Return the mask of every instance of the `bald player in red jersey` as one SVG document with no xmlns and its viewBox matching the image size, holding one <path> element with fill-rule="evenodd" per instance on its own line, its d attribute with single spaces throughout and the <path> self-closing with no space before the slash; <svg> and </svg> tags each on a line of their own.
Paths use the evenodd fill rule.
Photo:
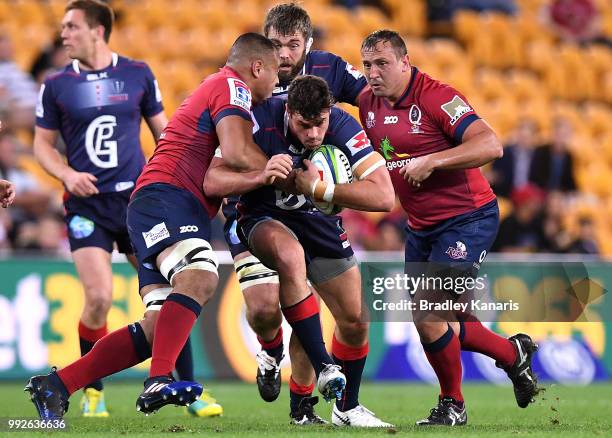
<svg viewBox="0 0 612 438">
<path fill-rule="evenodd" d="M 370 87 L 360 97 L 360 118 L 369 138 L 386 159 L 396 193 L 408 215 L 405 261 L 407 274 L 420 262 L 452 269 L 453 276 L 475 277 L 497 234 L 499 215 L 496 197 L 478 167 L 502 156 L 502 146 L 488 124 L 479 117 L 462 94 L 453 88 L 434 79 L 410 65 L 404 40 L 395 32 L 382 29 L 369 35 L 362 44 L 361 52 L 365 75 Z M 437 405 L 426 420 L 417 421 L 417 425 L 463 425 L 468 420 L 461 389 L 462 368 L 460 354 L 461 350 L 480 352 L 496 360 L 496 365 L 505 370 L 513 383 L 516 400 L 520 407 L 526 407 L 536 394 L 537 380 L 531 368 L 531 358 L 537 347 L 528 335 L 518 334 L 506 339 L 485 328 L 474 315 L 449 313 L 413 313 L 414 321 L 427 357 L 438 378 L 441 389 Z M 432 300 L 433 294 L 419 291 L 414 299 Z M 448 295 L 437 295 L 455 300 L 460 296 L 457 290 Z"/>
<path fill-rule="evenodd" d="M 239 37 L 232 46 L 226 65 L 217 73 L 207 78 L 181 105 L 163 132 L 154 154 L 138 179 L 128 207 L 127 220 L 129 236 L 137 259 L 140 293 L 146 308 L 144 319 L 102 337 L 89 353 L 67 367 L 44 376 L 33 376 L 26 387 L 42 419 L 61 418 L 68 408 L 68 396 L 91 381 L 130 367 L 152 356 L 149 376 L 136 403 L 137 410 L 150 414 L 167 404 L 184 405 L 192 403 L 202 392 L 202 385 L 191 381 L 174 381 L 171 374 L 178 356 L 203 306 L 212 296 L 218 281 L 216 256 L 210 245 L 210 220 L 217 212 L 221 200 L 208 197 L 204 194 L 202 185 L 206 171 L 218 146 L 230 168 L 238 171 L 261 171 L 266 182 L 286 177 L 293 167 L 289 155 L 279 155 L 269 160 L 253 141 L 252 130 L 251 105 L 262 101 L 271 95 L 278 78 L 279 58 L 274 45 L 268 38 L 255 33 L 247 33 Z"/>
</svg>

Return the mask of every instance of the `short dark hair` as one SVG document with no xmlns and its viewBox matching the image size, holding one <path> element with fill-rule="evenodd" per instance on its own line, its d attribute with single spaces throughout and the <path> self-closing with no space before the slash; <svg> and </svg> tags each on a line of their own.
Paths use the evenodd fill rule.
<svg viewBox="0 0 612 438">
<path fill-rule="evenodd" d="M 295 78 L 289 86 L 287 100 L 287 107 L 290 112 L 294 112 L 300 114 L 304 119 L 315 121 L 319 119 L 321 112 L 332 107 L 335 102 L 329 88 L 328 83 L 319 77 L 311 75 L 303 75 Z"/>
<path fill-rule="evenodd" d="M 300 32 L 304 37 L 305 41 L 312 37 L 313 33 L 313 28 L 311 20 L 306 10 L 294 3 L 286 3 L 277 5 L 270 9 L 266 16 L 264 24 L 264 33 L 267 37 L 271 28 L 273 28 L 281 35 L 285 36 Z"/>
<path fill-rule="evenodd" d="M 73 0 L 65 7 L 65 12 L 77 9 L 83 11 L 87 22 L 90 27 L 94 27 L 100 25 L 104 27 L 104 40 L 108 43 L 111 33 L 114 20 L 114 13 L 107 3 L 99 0 Z"/>
<path fill-rule="evenodd" d="M 381 30 L 377 30 L 366 37 L 363 42 L 361 47 L 361 51 L 367 50 L 370 51 L 374 50 L 376 45 L 380 42 L 389 42 L 393 48 L 398 58 L 400 58 L 407 55 L 407 48 L 404 41 L 398 33 L 394 31 L 386 29 Z"/>
<path fill-rule="evenodd" d="M 276 50 L 274 45 L 271 40 L 260 34 L 251 32 L 240 35 L 234 42 L 230 50 L 227 62 L 229 64 L 238 64 L 243 61 L 272 56 Z"/>
</svg>

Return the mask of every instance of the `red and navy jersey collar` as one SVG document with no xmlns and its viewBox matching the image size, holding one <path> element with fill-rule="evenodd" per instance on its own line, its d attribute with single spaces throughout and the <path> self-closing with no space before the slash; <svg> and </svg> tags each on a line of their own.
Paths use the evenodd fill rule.
<svg viewBox="0 0 612 438">
<path fill-rule="evenodd" d="M 411 75 L 409 83 L 404 92 L 401 96 L 393 105 L 393 109 L 402 108 L 403 103 L 411 93 L 414 87 L 415 82 L 417 77 L 420 73 L 416 66 L 411 66 Z"/>
</svg>

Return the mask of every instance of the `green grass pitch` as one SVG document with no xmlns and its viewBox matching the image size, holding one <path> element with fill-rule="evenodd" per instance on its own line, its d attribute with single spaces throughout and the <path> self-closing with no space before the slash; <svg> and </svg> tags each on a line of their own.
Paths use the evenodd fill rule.
<svg viewBox="0 0 612 438">
<path fill-rule="evenodd" d="M 413 422 L 427 415 L 436 397 L 436 387 L 419 384 L 391 383 L 364 383 L 361 393 L 361 402 L 382 418 L 397 425 L 393 430 L 363 430 L 325 426 L 305 427 L 291 426 L 288 422 L 288 388 L 285 383 L 281 395 L 275 403 L 266 403 L 260 399 L 255 384 L 216 382 L 209 382 L 209 386 L 226 411 L 224 417 L 211 419 L 189 418 L 182 409 L 169 406 L 148 417 L 135 411 L 135 401 L 143 386 L 139 382 L 115 380 L 107 383 L 105 394 L 111 416 L 106 419 L 87 419 L 79 417 L 79 393 L 71 397 L 71 406 L 66 418 L 69 430 L 65 432 L 53 432 L 51 436 L 108 437 L 132 436 L 136 437 L 167 436 L 251 436 L 255 437 L 316 436 L 386 436 L 390 435 L 417 436 L 527 436 L 573 437 L 608 436 L 612 433 L 612 384 L 597 384 L 585 387 L 570 387 L 546 384 L 546 388 L 537 401 L 526 409 L 521 409 L 516 406 L 511 387 L 502 387 L 486 384 L 466 384 L 464 390 L 468 411 L 468 425 L 450 430 L 446 428 L 417 428 Z M 35 417 L 35 411 L 26 394 L 21 391 L 25 384 L 21 383 L 0 383 L 0 417 L 5 424 L 0 427 L 0 436 L 8 436 L 6 422 L 8 418 Z M 323 418 L 330 420 L 331 406 L 321 401 L 315 408 Z M 11 436 L 30 436 L 50 433 L 46 432 L 29 432 Z"/>
</svg>

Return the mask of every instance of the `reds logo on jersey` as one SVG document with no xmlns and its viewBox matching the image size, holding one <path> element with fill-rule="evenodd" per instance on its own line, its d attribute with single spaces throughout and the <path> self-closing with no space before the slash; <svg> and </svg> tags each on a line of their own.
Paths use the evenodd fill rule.
<svg viewBox="0 0 612 438">
<path fill-rule="evenodd" d="M 349 149 L 353 155 L 359 152 L 362 148 L 370 145 L 370 141 L 365 132 L 362 130 L 352 137 L 346 144 Z"/>
</svg>

